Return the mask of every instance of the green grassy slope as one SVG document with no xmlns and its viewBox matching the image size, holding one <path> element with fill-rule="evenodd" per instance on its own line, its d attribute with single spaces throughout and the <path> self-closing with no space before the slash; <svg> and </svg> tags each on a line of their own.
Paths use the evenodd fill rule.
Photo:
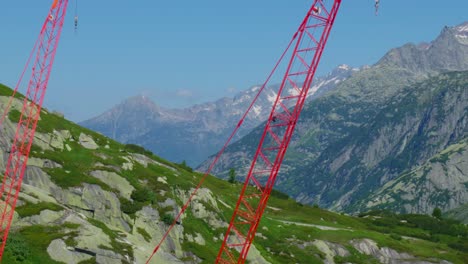
<svg viewBox="0 0 468 264">
<path fill-rule="evenodd" d="M 350 253 L 346 256 L 331 256 L 336 263 L 378 263 L 376 258 L 358 251 L 352 244 L 361 239 L 372 239 L 380 247 L 388 247 L 400 252 L 406 252 L 421 260 L 439 259 L 462 264 L 468 260 L 468 228 L 454 221 L 439 220 L 429 216 L 411 215 L 400 216 L 381 212 L 355 217 L 335 213 L 315 207 L 300 205 L 280 192 L 273 192 L 254 241 L 255 247 L 264 259 L 271 263 L 322 263 L 328 255 L 313 242 L 319 240 L 339 245 Z M 175 164 L 157 157 L 140 147 L 132 145 L 123 145 L 99 134 L 81 127 L 52 113 L 44 112 L 39 123 L 38 132 L 51 135 L 57 131 L 69 131 L 70 137 L 63 141 L 64 146 L 71 147 L 44 149 L 35 144 L 30 157 L 47 159 L 62 167 L 41 169 L 49 175 L 52 182 L 64 190 L 69 190 L 87 183 L 99 186 L 105 191 L 115 194 L 119 199 L 123 218 L 132 227 L 139 218 L 139 212 L 144 206 L 154 208 L 160 215 L 158 222 L 165 230 L 178 206 L 182 205 L 191 189 L 195 187 L 202 175 L 181 164 Z M 212 193 L 213 201 L 199 197 L 197 210 L 189 209 L 181 225 L 184 236 L 179 239 L 183 252 L 192 252 L 204 263 L 212 263 L 221 244 L 221 238 L 225 231 L 224 227 L 216 227 L 209 223 L 209 219 L 218 219 L 225 224 L 230 218 L 241 187 L 240 183 L 232 183 L 209 176 L 204 186 Z M 46 250 L 52 240 L 62 238 L 68 246 L 73 247 L 79 242 L 78 233 L 83 225 L 67 223 L 59 225 L 47 224 L 13 225 L 2 263 L 59 263 L 52 260 Z M 140 226 L 129 231 L 118 230 L 110 223 L 105 223 L 87 216 L 86 221 L 104 232 L 110 238 L 110 245 L 101 247 L 134 258 L 137 245 L 124 242 L 124 238 L 140 235 L 147 241 L 157 235 Z M 57 212 L 63 209 L 76 210 L 68 204 L 44 201 L 37 197 L 41 201 L 36 204 L 22 197 L 17 212 L 23 220 L 47 210 Z M 90 174 L 96 170 L 112 172 L 127 180 L 134 189 L 130 197 L 126 197 L 113 187 Z M 129 163 L 128 156 L 138 153 L 154 160 L 145 167 L 142 163 L 131 161 L 132 169 L 123 169 Z M 78 141 L 82 133 L 89 135 L 99 145 L 97 149 L 84 148 Z M 204 238 L 204 246 L 186 237 L 198 235 Z M 188 261 L 193 257 L 189 254 L 181 255 L 176 252 L 167 252 L 176 255 L 180 259 Z M 175 200 L 177 207 L 162 203 L 170 199 Z M 0 95 L 8 94 L 7 88 L 0 85 Z M 11 121 L 15 121 L 14 109 L 9 116 Z M 199 217 L 199 212 L 204 210 L 207 217 Z M 92 258 L 83 263 L 94 263 Z M 144 242 L 149 248 L 151 243 Z"/>
</svg>

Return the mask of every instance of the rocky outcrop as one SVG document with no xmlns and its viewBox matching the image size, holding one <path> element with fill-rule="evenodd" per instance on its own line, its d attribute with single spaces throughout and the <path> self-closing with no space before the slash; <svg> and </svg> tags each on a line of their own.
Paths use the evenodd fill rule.
<svg viewBox="0 0 468 264">
<path fill-rule="evenodd" d="M 218 207 L 218 204 L 212 193 L 209 189 L 205 188 L 200 188 L 194 198 L 193 198 L 191 206 L 191 211 L 194 216 L 199 219 L 203 219 L 205 221 L 212 227 L 216 229 L 219 228 L 227 227 L 229 224 L 221 220 L 218 215 L 220 211 Z M 187 200 L 188 196 L 183 198 L 183 200 Z M 191 193 L 195 190 L 191 188 L 190 193 Z"/>
<path fill-rule="evenodd" d="M 350 254 L 348 250 L 344 247 L 338 244 L 325 241 L 321 240 L 316 240 L 311 243 L 313 245 L 325 255 L 324 264 L 334 264 L 335 262 L 334 260 L 336 256 L 345 257 L 350 256 Z"/>
<path fill-rule="evenodd" d="M 130 227 L 123 217 L 120 207 L 120 202 L 116 194 L 111 192 L 102 190 L 100 186 L 83 183 L 83 187 L 71 188 L 62 192 L 52 193 L 60 203 L 77 209 L 82 213 L 99 221 L 104 222 L 108 225 L 128 232 Z"/>
<path fill-rule="evenodd" d="M 363 239 L 361 240 L 354 240 L 349 242 L 361 253 L 367 255 L 372 256 L 379 260 L 380 263 L 387 264 L 432 264 L 436 263 L 445 264 L 449 264 L 452 262 L 436 260 L 432 261 L 420 261 L 415 257 L 407 253 L 400 253 L 393 249 L 386 247 L 379 248 L 376 242 L 370 239 Z"/>
<path fill-rule="evenodd" d="M 121 196 L 128 199 L 132 199 L 130 197 L 132 193 L 135 189 L 128 181 L 121 176 L 114 172 L 113 172 L 97 170 L 91 172 L 90 175 L 97 178 L 112 188 L 113 188 L 119 191 Z"/>
<path fill-rule="evenodd" d="M 79 143 L 84 147 L 88 149 L 97 149 L 99 147 L 93 139 L 93 138 L 83 133 L 81 133 L 79 137 Z"/>
<path fill-rule="evenodd" d="M 92 254 L 88 254 L 80 252 L 77 252 L 73 250 L 70 250 L 62 239 L 57 239 L 52 241 L 52 243 L 48 246 L 47 251 L 52 258 L 54 260 L 66 263 L 73 264 L 78 264 L 79 262 L 91 259 L 93 257 Z"/>
<path fill-rule="evenodd" d="M 387 209 L 407 213 L 431 213 L 435 207 L 439 208 L 443 211 L 448 211 L 464 204 L 468 203 L 468 191 L 466 187 L 468 183 L 468 141 L 464 139 L 461 143 L 450 145 L 450 146 L 430 159 L 423 165 L 387 183 L 362 203 L 361 211 L 366 211 L 372 209 Z"/>
</svg>

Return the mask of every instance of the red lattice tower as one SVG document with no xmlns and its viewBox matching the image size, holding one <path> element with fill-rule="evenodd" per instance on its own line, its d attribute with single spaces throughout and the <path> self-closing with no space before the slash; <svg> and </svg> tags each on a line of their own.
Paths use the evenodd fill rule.
<svg viewBox="0 0 468 264">
<path fill-rule="evenodd" d="M 0 189 L 0 211 L 1 215 L 0 224 L 0 237 L 1 241 L 0 252 L 0 262 L 3 255 L 21 186 L 40 113 L 60 37 L 68 4 L 68 0 L 54 0 L 49 13 L 43 25 L 35 47 L 32 54 L 36 55 L 31 69 L 31 77 L 28 84 L 20 116 L 13 141 L 5 168 L 5 172 Z M 13 100 L 13 95 L 9 103 L 4 112 L 0 121 L 3 121 Z M 21 78 L 15 90 L 16 92 L 21 82 Z M 29 60 L 24 70 L 28 69 Z"/>
<path fill-rule="evenodd" d="M 269 117 L 265 125 L 258 147 L 251 163 L 250 169 L 246 177 L 245 182 L 215 263 L 244 263 L 246 259 L 260 221 L 265 209 L 297 122 L 312 83 L 315 73 L 342 0 L 327 1 L 321 0 L 315 0 L 295 36 L 295 46 L 288 66 Z M 291 96 L 291 88 L 294 92 Z"/>
<path fill-rule="evenodd" d="M 273 187 L 296 124 L 312 83 L 318 65 L 340 6 L 342 0 L 314 0 L 313 4 L 293 38 L 265 82 L 260 89 L 224 145 L 212 161 L 208 169 L 177 215 L 148 258 L 146 264 L 150 263 L 152 259 L 162 246 L 165 240 L 176 225 L 206 179 L 239 129 L 290 48 L 294 45 L 294 49 L 269 117 L 265 125 L 261 139 L 252 161 L 249 171 L 221 247 L 215 262 L 220 263 L 245 263 L 250 248 Z"/>
</svg>

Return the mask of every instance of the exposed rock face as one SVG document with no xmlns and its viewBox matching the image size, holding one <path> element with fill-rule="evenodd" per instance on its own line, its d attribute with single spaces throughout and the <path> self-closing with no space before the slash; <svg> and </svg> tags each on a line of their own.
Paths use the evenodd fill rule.
<svg viewBox="0 0 468 264">
<path fill-rule="evenodd" d="M 145 207 L 135 214 L 135 219 L 131 220 L 121 211 L 119 200 L 115 194 L 104 190 L 99 186 L 84 183 L 83 187 L 64 190 L 53 183 L 48 175 L 44 173 L 37 167 L 29 167 L 25 176 L 23 187 L 25 191 L 47 201 L 62 204 L 71 209 L 65 212 L 42 211 L 39 215 L 29 217 L 21 220 L 20 225 L 25 226 L 31 225 L 58 224 L 66 222 L 80 224 L 78 235 L 73 240 L 77 243 L 75 247 L 66 246 L 61 239 L 54 240 L 48 247 L 49 254 L 53 259 L 67 263 L 74 263 L 91 258 L 91 254 L 95 256 L 97 263 L 121 263 L 129 258 L 109 250 L 104 250 L 100 247 L 112 248 L 111 241 L 108 236 L 99 228 L 89 223 L 86 219 L 91 218 L 106 224 L 110 228 L 119 230 L 126 236 L 126 240 L 134 246 L 134 259 L 137 263 L 144 262 L 152 251 L 151 246 L 159 242 L 166 227 L 160 221 L 159 212 L 150 207 Z M 167 252 L 176 252 L 179 257 L 184 255 L 178 237 L 182 236 L 183 228 L 176 228 L 155 259 L 159 263 L 183 263 Z M 91 174 L 111 184 L 119 184 L 115 186 L 123 197 L 129 197 L 133 188 L 126 180 L 116 173 L 101 171 L 93 171 Z M 142 238 L 136 229 L 143 228 L 152 235 L 151 243 Z M 197 241 L 201 243 L 204 238 L 196 237 Z M 83 251 L 89 252 L 84 255 Z M 129 223 L 133 225 L 131 229 Z"/>
<path fill-rule="evenodd" d="M 466 24 L 457 27 L 445 29 L 439 37 L 425 48 L 408 45 L 391 51 L 379 63 L 352 76 L 340 84 L 332 91 L 306 105 L 303 110 L 277 179 L 276 187 L 302 203 L 315 204 L 336 210 L 354 212 L 367 209 L 356 206 L 390 181 L 402 176 L 405 172 L 417 169 L 443 150 L 459 143 L 468 135 L 468 72 L 438 73 L 449 70 L 468 70 L 467 60 L 468 46 L 456 36 Z M 466 175 L 463 168 L 458 172 L 456 160 L 467 160 L 465 151 L 451 163 L 445 163 L 437 169 L 433 166 L 433 178 L 439 173 L 446 173 L 441 179 L 450 181 L 450 187 L 440 180 L 434 180 L 428 183 L 427 190 L 439 192 L 428 197 L 409 198 L 414 205 L 404 207 L 397 202 L 391 206 L 406 208 L 403 212 L 431 213 L 432 208 L 438 204 L 447 210 L 465 203 Z M 246 175 L 263 129 L 262 125 L 238 141 L 229 146 L 212 173 L 226 179 L 230 168 L 236 168 L 238 175 Z M 204 171 L 212 161 L 212 156 L 197 169 Z M 450 189 L 450 195 L 441 194 Z"/>
<path fill-rule="evenodd" d="M 83 133 L 81 133 L 79 137 L 79 143 L 84 147 L 88 149 L 97 149 L 99 147 L 95 142 L 92 137 L 89 136 Z"/>
<path fill-rule="evenodd" d="M 406 68 L 414 72 L 422 73 L 433 72 L 458 71 L 468 69 L 468 43 L 467 38 L 468 32 L 467 28 L 468 22 L 455 27 L 444 27 L 438 38 L 431 43 L 421 45 L 407 44 L 400 48 L 390 50 L 377 64 L 384 65 L 393 65 Z"/>
<path fill-rule="evenodd" d="M 319 250 L 322 251 L 325 255 L 325 259 L 324 263 L 329 264 L 333 264 L 335 263 L 334 258 L 335 260 L 335 256 L 345 257 L 350 255 L 349 251 L 341 245 L 320 240 L 316 240 L 311 243 Z"/>
<path fill-rule="evenodd" d="M 446 149 L 429 160 L 421 166 L 387 183 L 367 199 L 363 202 L 367 202 L 361 210 L 378 208 L 410 213 L 427 212 L 432 212 L 434 208 L 438 207 L 443 211 L 448 211 L 464 204 L 468 203 L 468 190 L 466 186 L 468 183 L 468 141 L 464 140 L 458 144 L 451 145 Z"/>
<path fill-rule="evenodd" d="M 364 254 L 373 256 L 378 259 L 380 263 L 387 264 L 431 264 L 435 263 L 448 264 L 451 262 L 445 261 L 438 261 L 434 262 L 424 261 L 417 260 L 414 256 L 406 253 L 400 253 L 390 248 L 385 247 L 379 248 L 376 242 L 372 240 L 368 239 L 364 239 L 360 240 L 354 240 L 350 242 L 359 252 Z"/>
<path fill-rule="evenodd" d="M 56 193 L 57 199 L 60 203 L 68 205 L 76 208 L 86 215 L 102 222 L 104 222 L 111 226 L 128 232 L 131 228 L 122 217 L 122 213 L 120 209 L 120 203 L 116 194 L 102 190 L 101 186 L 86 184 L 86 182 L 82 188 L 75 188 L 67 190 L 62 193 Z"/>
<path fill-rule="evenodd" d="M 28 158 L 28 162 L 27 165 L 41 168 L 60 168 L 64 167 L 62 165 L 50 160 L 31 157 L 32 158 Z"/>
<path fill-rule="evenodd" d="M 48 196 L 52 196 L 54 201 L 70 207 L 87 216 L 106 223 L 121 230 L 128 231 L 130 230 L 129 225 L 123 220 L 119 200 L 115 194 L 104 190 L 99 186 L 84 183 L 82 187 L 76 188 L 72 188 L 65 190 L 59 187 L 52 182 L 49 176 L 36 168 L 33 167 L 28 169 L 25 175 L 24 183 L 29 190 L 34 191 L 34 195 Z M 122 182 L 126 180 L 121 179 Z"/>
<path fill-rule="evenodd" d="M 122 197 L 124 197 L 128 199 L 132 199 L 130 197 L 132 193 L 135 189 L 127 180 L 121 177 L 121 176 L 114 172 L 104 171 L 91 171 L 90 175 L 99 179 L 111 187 L 119 191 Z"/>
<path fill-rule="evenodd" d="M 63 240 L 61 239 L 57 239 L 52 241 L 52 242 L 47 249 L 47 251 L 52 258 L 58 261 L 71 264 L 76 264 L 82 261 L 88 260 L 92 258 L 92 256 L 88 254 L 73 251 L 69 250 L 67 246 Z"/>
<path fill-rule="evenodd" d="M 64 218 L 65 212 L 66 211 L 54 212 L 56 211 L 44 210 L 37 215 L 35 215 L 21 219 L 21 221 L 18 225 L 32 225 L 49 224 L 53 224 L 60 221 L 63 216 Z"/>
<path fill-rule="evenodd" d="M 192 201 L 191 208 L 192 213 L 195 217 L 199 219 L 203 219 L 211 226 L 216 229 L 219 228 L 227 228 L 228 224 L 220 219 L 219 220 L 217 213 L 215 213 L 221 211 L 219 210 L 217 202 L 213 196 L 211 190 L 204 188 L 200 188 L 197 194 Z M 193 188 L 190 192 L 194 192 Z M 210 211 L 207 207 L 211 207 Z M 184 200 L 188 199 L 188 197 Z M 212 211 L 214 208 L 214 212 Z"/>
</svg>

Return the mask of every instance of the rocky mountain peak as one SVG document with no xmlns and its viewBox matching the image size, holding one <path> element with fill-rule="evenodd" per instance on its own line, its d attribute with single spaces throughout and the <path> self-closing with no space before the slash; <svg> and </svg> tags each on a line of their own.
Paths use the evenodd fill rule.
<svg viewBox="0 0 468 264">
<path fill-rule="evenodd" d="M 465 45 L 468 45 L 468 21 L 467 21 L 458 26 L 453 29 L 457 32 L 455 32 L 455 36 L 459 42 L 460 42 Z"/>
<path fill-rule="evenodd" d="M 356 68 L 346 64 L 341 64 L 336 67 L 329 73 L 328 73 L 327 77 L 332 77 L 330 78 L 339 77 L 337 78 L 341 77 L 348 76 L 355 72 L 357 72 L 363 69 L 363 67 Z M 316 78 L 319 79 L 321 78 Z"/>
<path fill-rule="evenodd" d="M 345 64 L 342 64 L 338 66 L 338 69 L 349 70 L 350 68 L 350 66 Z"/>
<path fill-rule="evenodd" d="M 408 69 L 413 72 L 424 74 L 445 71 L 461 71 L 468 70 L 468 21 L 457 26 L 451 27 L 444 27 L 438 37 L 429 44 L 425 43 L 417 45 L 410 43 L 406 44 L 401 47 L 390 50 L 376 65 L 379 66 L 389 66 Z"/>
<path fill-rule="evenodd" d="M 455 29 L 461 32 L 468 32 L 468 21 L 464 22 L 461 24 L 455 27 Z"/>
<path fill-rule="evenodd" d="M 160 112 L 162 108 L 156 104 L 152 99 L 145 95 L 138 95 L 126 99 L 120 103 L 117 107 L 126 108 L 131 108 L 132 110 L 139 109 L 152 112 Z"/>
</svg>

